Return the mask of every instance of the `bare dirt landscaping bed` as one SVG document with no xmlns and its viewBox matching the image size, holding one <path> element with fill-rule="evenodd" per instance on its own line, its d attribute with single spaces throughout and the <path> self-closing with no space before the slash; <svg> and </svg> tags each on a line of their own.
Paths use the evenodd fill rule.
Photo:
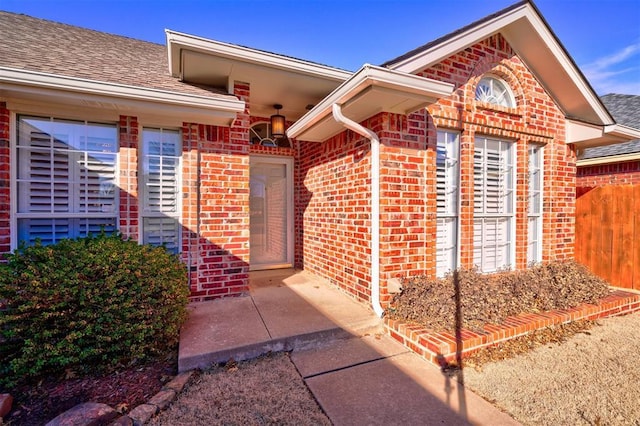
<svg viewBox="0 0 640 426">
<path fill-rule="evenodd" d="M 130 367 L 124 367 L 114 372 L 103 375 L 89 375 L 82 377 L 49 377 L 37 383 L 24 384 L 10 391 L 14 400 L 12 412 L 5 418 L 5 425 L 15 426 L 44 424 L 63 412 L 83 402 L 96 402 L 106 404 L 124 413 L 140 404 L 144 403 L 161 389 L 163 385 L 175 375 L 177 370 L 177 351 L 173 351 L 164 358 L 141 365 Z"/>
<path fill-rule="evenodd" d="M 532 350 L 504 360 L 486 363 L 480 368 L 464 368 L 464 384 L 526 425 L 640 425 L 640 364 L 637 357 L 640 352 L 640 312 L 625 316 L 599 320 L 591 329 L 579 331 L 562 342 L 544 344 Z"/>
<path fill-rule="evenodd" d="M 168 409 L 151 420 L 150 424 L 166 426 L 208 424 L 243 425 L 330 425 L 330 422 L 312 395 L 290 359 L 288 353 L 284 352 L 269 355 L 253 360 L 216 366 L 200 374 Z"/>
</svg>

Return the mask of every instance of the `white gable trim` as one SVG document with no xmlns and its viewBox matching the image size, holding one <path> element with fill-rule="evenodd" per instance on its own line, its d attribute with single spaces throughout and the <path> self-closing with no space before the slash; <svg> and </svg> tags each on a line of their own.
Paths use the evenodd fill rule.
<svg viewBox="0 0 640 426">
<path fill-rule="evenodd" d="M 534 6 L 530 2 L 526 2 L 521 5 L 512 9 L 508 9 L 504 12 L 478 24 L 458 34 L 453 35 L 442 42 L 429 47 L 412 56 L 391 64 L 389 68 L 413 74 L 423 70 L 468 47 L 497 33 L 501 33 L 521 58 L 527 58 L 526 51 L 530 49 L 545 49 L 549 51 L 552 59 L 556 61 L 559 69 L 555 72 L 563 72 L 583 97 L 592 111 L 592 118 L 588 119 L 574 115 L 568 106 L 564 108 L 564 112 L 567 117 L 592 122 L 597 118 L 598 122 L 593 124 L 606 125 L 615 123 L 611 116 L 565 50 Z M 544 78 L 538 75 L 539 82 L 545 87 Z M 559 94 L 550 92 L 555 98 Z M 534 73 L 536 67 L 530 67 Z M 567 101 L 567 106 L 573 103 Z M 526 36 L 531 33 L 533 37 Z"/>
</svg>

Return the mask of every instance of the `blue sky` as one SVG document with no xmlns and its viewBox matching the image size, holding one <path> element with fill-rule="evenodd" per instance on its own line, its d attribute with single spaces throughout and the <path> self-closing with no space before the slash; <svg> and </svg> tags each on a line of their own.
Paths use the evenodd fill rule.
<svg viewBox="0 0 640 426">
<path fill-rule="evenodd" d="M 364 63 L 379 64 L 512 4 L 514 0 L 216 0 L 0 0 L 0 9 L 164 44 L 166 28 L 212 39 L 275 52 L 355 71 Z M 536 5 L 599 95 L 610 93 L 640 94 L 640 0 L 537 0 Z"/>
</svg>

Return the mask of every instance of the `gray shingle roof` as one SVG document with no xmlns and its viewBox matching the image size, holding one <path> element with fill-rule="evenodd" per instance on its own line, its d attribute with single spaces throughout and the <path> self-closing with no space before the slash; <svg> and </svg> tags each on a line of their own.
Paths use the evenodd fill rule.
<svg viewBox="0 0 640 426">
<path fill-rule="evenodd" d="M 183 83 L 169 74 L 166 46 L 96 31 L 18 14 L 0 11 L 0 66 L 92 80 L 167 91 L 216 98 L 232 96 L 219 89 Z"/>
<path fill-rule="evenodd" d="M 608 94 L 601 97 L 601 100 L 612 115 L 618 124 L 640 129 L 640 96 L 635 95 L 615 94 Z M 585 149 L 579 159 L 590 159 L 611 156 L 629 154 L 640 152 L 640 140 L 633 140 L 628 142 L 606 146 Z"/>
</svg>

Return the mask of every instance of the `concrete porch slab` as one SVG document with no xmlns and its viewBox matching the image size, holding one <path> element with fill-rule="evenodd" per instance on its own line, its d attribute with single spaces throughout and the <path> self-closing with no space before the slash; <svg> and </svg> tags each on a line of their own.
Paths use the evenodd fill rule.
<svg viewBox="0 0 640 426">
<path fill-rule="evenodd" d="M 190 304 L 188 308 L 189 314 L 188 320 L 181 329 L 178 358 L 178 368 L 180 372 L 202 367 L 234 357 L 240 352 L 250 352 L 270 340 L 269 334 L 250 297 L 237 297 Z"/>
<path fill-rule="evenodd" d="M 225 362 L 232 358 L 237 361 L 256 357 L 269 352 L 313 347 L 333 340 L 382 331 L 382 321 L 369 309 L 311 274 L 289 269 L 285 270 L 252 272 L 250 276 L 250 296 L 219 299 L 214 301 L 194 303 L 189 306 L 190 316 L 181 331 L 178 366 L 180 372 L 198 368 L 205 368 L 215 363 Z"/>
<path fill-rule="evenodd" d="M 266 286 L 260 278 L 252 278 L 251 295 L 260 314 L 272 338 L 279 339 L 315 332 L 330 330 L 338 328 L 355 335 L 363 334 L 373 330 L 381 330 L 380 326 L 381 322 L 371 310 L 342 293 L 311 274 L 300 271 L 292 271 L 278 274 L 270 273 L 265 275 L 271 284 Z"/>
</svg>

